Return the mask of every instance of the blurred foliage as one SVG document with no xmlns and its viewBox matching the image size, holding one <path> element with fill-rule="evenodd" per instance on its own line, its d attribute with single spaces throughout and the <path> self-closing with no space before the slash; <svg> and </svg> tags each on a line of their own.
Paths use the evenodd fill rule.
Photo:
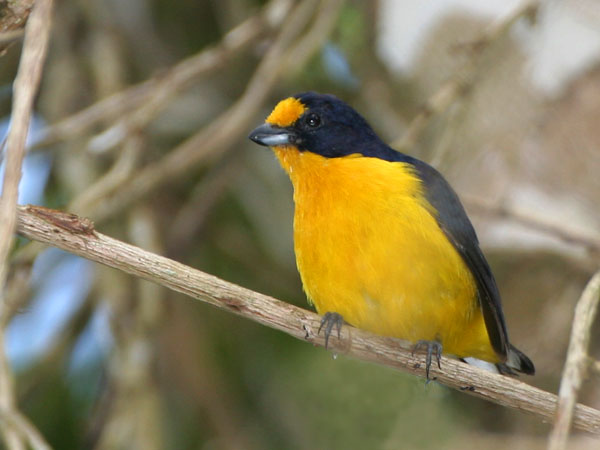
<svg viewBox="0 0 600 450">
<path fill-rule="evenodd" d="M 96 268 L 94 284 L 77 319 L 65 324 L 59 345 L 17 371 L 18 403 L 54 448 L 298 449 L 319 448 L 467 448 L 477 442 L 485 448 L 514 448 L 544 448 L 548 427 L 524 415 L 385 368 L 337 357 L 264 327 L 168 291 L 143 284 L 107 269 Z M 546 99 L 521 78 L 525 57 L 510 35 L 496 44 L 474 88 L 433 121 L 413 152 L 429 160 L 440 156 L 440 167 L 461 193 L 474 194 L 499 203 L 520 197 L 520 187 L 532 185 L 547 197 L 537 205 L 559 220 L 598 228 L 600 213 L 584 205 L 597 204 L 600 137 L 595 126 L 577 135 L 589 151 L 568 149 L 569 127 L 552 140 L 544 139 L 543 126 L 558 133 L 555 122 L 579 123 L 600 112 L 600 93 L 587 86 L 600 85 L 600 69 L 591 69 L 572 82 L 559 99 Z M 254 146 L 240 132 L 234 146 L 172 180 L 99 225 L 99 230 L 244 286 L 302 306 L 306 304 L 292 254 L 292 188 L 270 151 Z M 227 32 L 266 5 L 250 0 L 139 0 L 94 2 L 67 0 L 56 3 L 52 42 L 38 104 L 38 112 L 50 125 L 134 83 L 160 76 L 180 60 L 219 42 Z M 346 1 L 326 42 L 333 64 L 322 48 L 275 83 L 252 122 L 259 124 L 277 100 L 302 90 L 333 92 L 360 110 L 386 140 L 398 139 L 425 100 L 470 56 L 453 45 L 475 38 L 487 22 L 462 14 L 441 21 L 424 43 L 412 73 L 392 73 L 377 52 L 379 2 Z M 516 245 L 504 217 L 473 216 L 501 288 L 512 339 L 534 359 L 539 373 L 531 383 L 556 392 L 566 349 L 573 306 L 594 265 L 590 253 L 546 236 L 547 246 Z M 273 39 L 274 32 L 265 32 L 244 50 L 229 57 L 222 68 L 201 78 L 174 98 L 146 127 L 127 131 L 142 140 L 142 149 L 128 178 L 135 179 L 140 167 L 159 159 L 218 116 L 242 94 L 253 71 Z M 64 208 L 115 165 L 127 142 L 103 152 L 90 152 L 90 139 L 110 125 L 128 120 L 127 112 L 95 125 L 84 134 L 41 150 L 53 156 L 52 174 L 44 195 L 46 206 Z M 106 332 L 113 336 L 84 366 L 73 364 L 73 354 L 99 311 L 106 311 Z M 1 59 L 0 83 L 7 87 L 16 73 L 20 48 L 13 44 Z M 589 383 L 580 400 L 598 408 L 600 391 Z M 568 163 L 593 167 L 584 181 Z M 0 108 L 9 115 L 9 89 L 2 89 Z M 578 93 L 584 88 L 591 90 L 583 102 Z M 28 311 L 30 299 L 25 299 L 19 310 Z M 579 198 L 568 196 L 576 184 Z M 553 170 L 561 176 L 545 178 Z"/>
</svg>

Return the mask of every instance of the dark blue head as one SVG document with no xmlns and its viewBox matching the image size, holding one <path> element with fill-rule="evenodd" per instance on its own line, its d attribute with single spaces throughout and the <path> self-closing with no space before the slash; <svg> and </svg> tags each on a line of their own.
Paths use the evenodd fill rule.
<svg viewBox="0 0 600 450">
<path fill-rule="evenodd" d="M 377 157 L 388 160 L 398 160 L 401 155 L 390 148 L 381 141 L 363 117 L 358 114 L 354 109 L 333 95 L 305 92 L 283 100 L 278 104 L 267 119 L 265 124 L 255 129 L 249 136 L 253 141 L 262 145 L 273 146 L 293 146 L 302 151 L 307 151 L 331 158 L 345 156 L 358 153 L 367 156 Z"/>
</svg>

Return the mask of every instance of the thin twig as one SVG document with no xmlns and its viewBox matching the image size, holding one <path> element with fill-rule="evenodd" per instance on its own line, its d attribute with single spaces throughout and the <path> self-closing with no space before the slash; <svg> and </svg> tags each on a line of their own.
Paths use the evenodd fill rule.
<svg viewBox="0 0 600 450">
<path fill-rule="evenodd" d="M 39 241 L 145 279 L 278 330 L 320 346 L 324 346 L 324 338 L 316 332 L 320 323 L 320 317 L 313 313 L 250 290 L 232 284 L 164 257 L 146 251 L 114 239 L 90 229 L 88 221 L 78 225 L 75 217 L 66 225 L 63 219 L 64 213 L 45 209 L 39 214 L 40 207 L 22 205 L 19 209 L 18 232 L 25 237 Z M 512 378 L 491 373 L 450 358 L 443 357 L 441 370 L 434 364 L 430 371 L 438 382 L 463 392 L 515 409 L 532 414 L 545 421 L 552 420 L 557 404 L 557 397 Z M 424 376 L 424 358 L 420 354 L 412 355 L 410 343 L 391 338 L 378 336 L 346 325 L 342 330 L 341 339 L 331 339 L 329 345 L 333 351 L 400 370 L 408 373 Z M 574 427 L 600 435 L 600 411 L 578 403 L 574 411 Z"/>
<path fill-rule="evenodd" d="M 111 168 L 80 194 L 75 197 L 69 204 L 68 209 L 82 215 L 90 215 L 96 205 L 102 202 L 105 196 L 112 194 L 116 189 L 130 178 L 138 163 L 139 157 L 142 151 L 145 141 L 139 133 L 129 133 L 128 137 L 123 143 L 123 148 Z"/>
<path fill-rule="evenodd" d="M 14 86 L 13 108 L 11 114 L 11 124 L 6 143 L 6 165 L 2 196 L 0 200 L 0 318 L 8 311 L 4 291 L 8 270 L 7 257 L 13 242 L 16 223 L 16 208 L 22 163 L 25 153 L 25 146 L 35 95 L 38 89 L 46 54 L 51 24 L 52 0 L 37 0 L 26 26 L 22 54 Z M 5 418 L 1 423 L 2 434 L 7 447 L 11 450 L 25 449 L 23 438 L 27 440 L 30 446 L 37 449 L 48 448 L 41 437 L 34 439 L 38 434 L 25 433 L 19 432 L 24 429 L 31 431 L 34 427 L 15 408 L 13 379 L 4 348 L 4 328 L 0 328 L 0 407 Z M 23 425 L 18 427 L 14 424 Z"/>
<path fill-rule="evenodd" d="M 0 33 L 0 47 L 13 42 L 23 37 L 24 33 L 25 32 L 21 29 L 15 29 L 17 30 L 13 30 Z"/>
<path fill-rule="evenodd" d="M 227 156 L 222 162 L 214 166 L 191 191 L 190 197 L 173 218 L 171 222 L 169 235 L 166 242 L 167 254 L 176 254 L 185 248 L 189 248 L 190 237 L 200 235 L 200 230 L 205 223 L 207 218 L 227 190 L 231 187 L 234 176 L 240 172 L 240 161 Z"/>
<path fill-rule="evenodd" d="M 414 118 L 402 136 L 392 143 L 392 147 L 404 152 L 412 148 L 416 143 L 433 117 L 444 112 L 458 99 L 468 92 L 476 80 L 481 68 L 487 50 L 500 38 L 505 35 L 517 21 L 524 17 L 531 18 L 535 16 L 540 5 L 539 1 L 531 1 L 527 0 L 511 14 L 494 23 L 484 31 L 480 38 L 471 46 L 472 55 L 454 76 L 444 83 L 427 101 L 419 113 Z"/>
<path fill-rule="evenodd" d="M 560 386 L 554 426 L 548 441 L 548 450 L 562 450 L 567 448 L 567 442 L 578 394 L 587 371 L 588 365 L 587 351 L 591 335 L 591 329 L 595 319 L 600 299 L 600 269 L 588 283 L 581 296 L 576 306 L 567 357 Z"/>
<path fill-rule="evenodd" d="M 295 46 L 291 47 L 287 55 L 287 61 L 284 66 L 293 73 L 299 73 L 304 66 L 307 60 L 314 55 L 315 51 L 322 47 L 324 41 L 327 39 L 336 23 L 339 12 L 345 0 L 331 0 L 322 3 L 320 9 L 316 14 L 316 18 L 310 29 L 305 32 L 305 38 L 301 39 Z"/>
</svg>

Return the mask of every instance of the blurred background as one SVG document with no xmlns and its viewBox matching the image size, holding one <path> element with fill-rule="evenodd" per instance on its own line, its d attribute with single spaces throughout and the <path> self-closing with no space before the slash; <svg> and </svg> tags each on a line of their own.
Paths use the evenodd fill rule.
<svg viewBox="0 0 600 450">
<path fill-rule="evenodd" d="M 161 254 L 259 292 L 308 308 L 292 256 L 292 187 L 270 151 L 252 144 L 246 137 L 280 99 L 305 90 L 333 93 L 357 108 L 387 142 L 438 167 L 464 200 L 498 281 L 512 341 L 535 361 L 538 375 L 522 380 L 554 393 L 558 390 L 575 303 L 600 259 L 600 3 L 593 0 L 546 1 L 531 9 L 514 0 L 361 1 L 357 0 L 105 0 L 57 0 L 50 47 L 31 131 L 19 201 L 66 210 L 92 218 L 101 232 Z M 56 449 L 384 449 L 545 448 L 549 426 L 528 416 L 386 368 L 339 357 L 244 319 L 80 258 L 21 239 L 13 252 L 7 292 L 13 316 L 6 326 L 6 350 L 15 375 L 17 404 Z M 21 42 L 2 43 L 0 62 L 0 134 L 6 131 Z M 598 379 L 585 383 L 579 401 L 600 408 Z M 589 437 L 574 432 L 571 448 L 598 448 Z M 589 352 L 599 358 L 598 326 Z"/>
</svg>

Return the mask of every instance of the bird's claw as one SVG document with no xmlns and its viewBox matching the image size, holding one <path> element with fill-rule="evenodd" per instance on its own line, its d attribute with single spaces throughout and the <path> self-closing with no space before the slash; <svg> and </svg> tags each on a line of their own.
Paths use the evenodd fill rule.
<svg viewBox="0 0 600 450">
<path fill-rule="evenodd" d="M 427 383 L 433 379 L 429 376 L 432 360 L 432 355 L 435 355 L 437 362 L 438 368 L 441 369 L 441 363 L 442 345 L 439 341 L 435 341 L 419 340 L 413 347 L 412 352 L 412 356 L 417 351 L 426 350 L 426 377 Z"/>
<path fill-rule="evenodd" d="M 338 339 L 342 338 L 341 337 L 341 329 L 344 322 L 343 317 L 339 314 L 335 312 L 326 312 L 323 316 L 317 334 L 320 334 L 322 328 L 324 327 L 325 345 L 326 350 L 328 346 L 329 337 L 334 327 L 334 325 L 337 330 Z"/>
</svg>

